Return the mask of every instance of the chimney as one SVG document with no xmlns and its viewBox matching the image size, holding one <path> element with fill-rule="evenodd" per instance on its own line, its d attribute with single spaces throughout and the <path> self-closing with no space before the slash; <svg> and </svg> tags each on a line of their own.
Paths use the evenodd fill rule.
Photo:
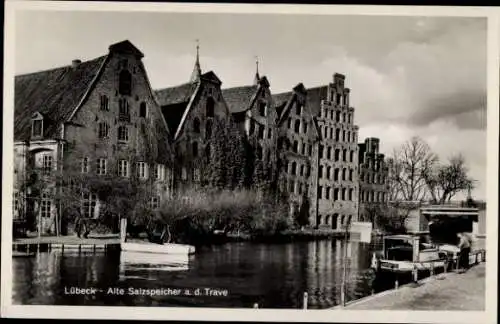
<svg viewBox="0 0 500 324">
<path fill-rule="evenodd" d="M 79 59 L 75 59 L 73 60 L 72 61 L 72 68 L 75 69 L 81 64 L 81 60 Z"/>
</svg>

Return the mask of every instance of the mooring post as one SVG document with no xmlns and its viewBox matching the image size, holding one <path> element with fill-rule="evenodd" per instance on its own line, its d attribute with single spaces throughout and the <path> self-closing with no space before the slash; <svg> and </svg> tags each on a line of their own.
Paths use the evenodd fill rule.
<svg viewBox="0 0 500 324">
<path fill-rule="evenodd" d="M 413 277 L 413 280 L 416 284 L 418 281 L 418 273 L 417 266 L 415 263 L 414 266 L 412 273 Z"/>
<path fill-rule="evenodd" d="M 434 261 L 432 261 L 430 265 L 430 276 L 434 276 Z"/>
<path fill-rule="evenodd" d="M 120 221 L 120 242 L 123 243 L 126 241 L 126 237 L 127 219 L 125 218 L 121 218 Z"/>
<path fill-rule="evenodd" d="M 254 303 L 253 308 L 259 308 L 259 307 L 258 303 Z"/>
<path fill-rule="evenodd" d="M 397 290 L 399 286 L 399 283 L 397 279 L 395 281 L 395 289 Z"/>
<path fill-rule="evenodd" d="M 303 308 L 305 311 L 308 307 L 308 293 L 306 292 L 304 292 L 303 297 Z"/>
</svg>

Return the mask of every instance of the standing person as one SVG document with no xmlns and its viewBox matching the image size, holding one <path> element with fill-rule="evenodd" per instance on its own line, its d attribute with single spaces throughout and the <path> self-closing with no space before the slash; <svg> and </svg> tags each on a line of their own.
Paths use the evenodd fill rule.
<svg viewBox="0 0 500 324">
<path fill-rule="evenodd" d="M 459 239 L 459 243 L 458 246 L 460 250 L 459 265 L 460 269 L 461 267 L 461 272 L 464 272 L 468 270 L 469 266 L 469 265 L 470 243 L 466 235 L 462 232 L 456 234 Z"/>
</svg>

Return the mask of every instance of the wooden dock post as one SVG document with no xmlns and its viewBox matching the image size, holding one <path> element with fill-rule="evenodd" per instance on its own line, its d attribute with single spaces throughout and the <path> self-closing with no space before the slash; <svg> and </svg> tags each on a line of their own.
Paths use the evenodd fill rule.
<svg viewBox="0 0 500 324">
<path fill-rule="evenodd" d="M 254 303 L 253 308 L 259 308 L 259 307 L 258 303 Z"/>
<path fill-rule="evenodd" d="M 434 262 L 432 261 L 430 265 L 430 275 L 431 277 L 434 276 Z"/>
<path fill-rule="evenodd" d="M 399 283 L 397 279 L 395 281 L 395 289 L 397 290 L 399 287 Z"/>
<path fill-rule="evenodd" d="M 127 223 L 127 219 L 125 218 L 121 218 L 120 221 L 120 242 L 123 243 L 126 241 L 126 235 Z"/>
<path fill-rule="evenodd" d="M 307 310 L 308 306 L 308 293 L 306 292 L 304 292 L 303 297 L 303 309 L 306 310 Z"/>
</svg>

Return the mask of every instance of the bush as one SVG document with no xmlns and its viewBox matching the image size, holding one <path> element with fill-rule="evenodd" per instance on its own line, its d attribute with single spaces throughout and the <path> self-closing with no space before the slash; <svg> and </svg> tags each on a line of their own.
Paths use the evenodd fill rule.
<svg viewBox="0 0 500 324">
<path fill-rule="evenodd" d="M 191 189 L 172 197 L 165 199 L 162 203 L 160 210 L 156 216 L 156 220 L 171 227 L 174 241 L 187 241 L 200 240 L 208 237 L 218 230 L 225 232 L 240 230 L 255 235 L 273 235 L 290 227 L 286 211 L 286 206 L 270 198 L 261 195 L 254 191 L 242 189 L 238 190 L 199 190 Z"/>
</svg>

